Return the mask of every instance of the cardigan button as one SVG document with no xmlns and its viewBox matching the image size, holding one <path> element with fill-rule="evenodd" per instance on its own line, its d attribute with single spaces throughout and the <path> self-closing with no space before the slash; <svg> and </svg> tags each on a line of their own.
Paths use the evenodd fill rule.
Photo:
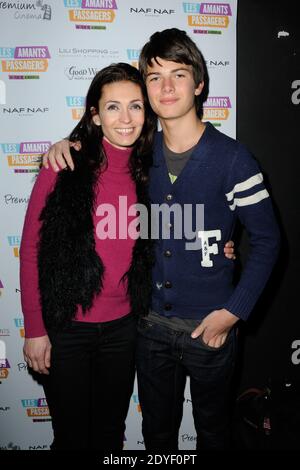
<svg viewBox="0 0 300 470">
<path fill-rule="evenodd" d="M 168 201 L 172 201 L 173 197 L 173 195 L 172 194 L 168 194 L 166 197 L 167 202 Z"/>
<path fill-rule="evenodd" d="M 169 311 L 172 309 L 172 305 L 168 303 L 164 305 L 164 310 Z"/>
<path fill-rule="evenodd" d="M 165 281 L 165 288 L 171 288 L 172 287 L 172 283 L 169 281 Z"/>
<path fill-rule="evenodd" d="M 172 252 L 170 250 L 166 250 L 164 253 L 164 256 L 167 257 L 171 257 L 172 256 Z"/>
</svg>

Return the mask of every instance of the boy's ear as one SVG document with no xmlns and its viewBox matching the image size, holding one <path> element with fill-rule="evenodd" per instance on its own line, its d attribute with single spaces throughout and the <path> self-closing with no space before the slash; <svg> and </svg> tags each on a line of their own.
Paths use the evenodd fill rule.
<svg viewBox="0 0 300 470">
<path fill-rule="evenodd" d="M 195 96 L 199 96 L 201 93 L 203 89 L 204 85 L 204 81 L 202 81 L 202 83 L 201 81 L 195 90 Z"/>
</svg>

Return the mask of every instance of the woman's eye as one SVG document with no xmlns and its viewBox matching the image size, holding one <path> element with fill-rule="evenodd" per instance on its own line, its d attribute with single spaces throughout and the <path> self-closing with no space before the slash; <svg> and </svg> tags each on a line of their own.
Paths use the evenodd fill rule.
<svg viewBox="0 0 300 470">
<path fill-rule="evenodd" d="M 141 110 L 143 109 L 143 105 L 142 104 L 137 103 L 135 104 L 134 104 L 130 107 L 134 110 Z"/>
<path fill-rule="evenodd" d="M 106 108 L 109 110 L 118 110 L 118 107 L 117 106 L 112 104 L 113 105 L 110 105 Z"/>
</svg>

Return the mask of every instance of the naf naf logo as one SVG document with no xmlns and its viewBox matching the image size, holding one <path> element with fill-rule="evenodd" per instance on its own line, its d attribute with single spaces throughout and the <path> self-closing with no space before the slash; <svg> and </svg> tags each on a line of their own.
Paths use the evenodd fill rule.
<svg viewBox="0 0 300 470">
<path fill-rule="evenodd" d="M 230 62 L 227 60 L 210 59 L 206 61 L 206 65 L 208 69 L 226 69 L 229 65 L 230 67 Z"/>
<path fill-rule="evenodd" d="M 83 96 L 66 96 L 66 102 L 67 106 L 71 111 L 71 115 L 73 120 L 80 120 L 84 113 L 85 105 L 85 97 Z"/>
<path fill-rule="evenodd" d="M 13 116 L 24 117 L 37 116 L 39 117 L 44 115 L 49 112 L 49 108 L 47 107 L 31 106 L 29 107 L 3 107 L 2 110 L 2 114 L 6 117 Z"/>
<path fill-rule="evenodd" d="M 8 243 L 9 245 L 13 250 L 14 257 L 18 258 L 19 256 L 19 249 L 21 241 L 21 237 L 17 235 L 11 235 L 7 237 Z"/>
<path fill-rule="evenodd" d="M 32 422 L 46 422 L 51 421 L 51 419 L 48 405 L 46 399 L 47 398 L 31 398 L 29 399 L 22 399 L 21 401 L 22 407 L 26 410 L 26 414 L 28 418 L 32 419 Z"/>
<path fill-rule="evenodd" d="M 8 444 L 4 446 L 0 446 L 0 451 L 5 450 L 21 450 L 21 447 L 18 445 L 11 442 L 8 443 Z"/>
<path fill-rule="evenodd" d="M 14 321 L 15 326 L 19 331 L 20 337 L 23 338 L 25 337 L 24 324 L 24 319 L 22 318 L 15 318 Z"/>
<path fill-rule="evenodd" d="M 115 22 L 117 6 L 116 0 L 64 0 L 64 5 L 68 10 L 68 17 L 71 24 L 75 24 L 75 29 L 80 30 L 107 30 L 107 24 Z"/>
<path fill-rule="evenodd" d="M 8 167 L 13 169 L 13 173 L 38 173 L 42 157 L 43 154 L 48 151 L 49 147 L 51 146 L 51 142 L 47 141 L 40 141 L 36 142 L 7 143 L 0 144 L 0 148 L 7 159 Z"/>
<path fill-rule="evenodd" d="M 11 18 L 18 20 L 44 20 L 48 21 L 51 20 L 52 12 L 52 8 L 48 3 L 44 3 L 43 0 L 29 1 L 31 2 L 18 0 L 18 2 L 0 2 L 0 11 L 1 17 L 3 14 L 3 19 L 5 18 L 4 14 L 7 14 L 6 19 L 11 21 Z"/>
<path fill-rule="evenodd" d="M 189 3 L 185 2 L 182 4 L 184 13 L 187 14 L 187 21 L 189 26 L 193 28 L 193 33 L 198 34 L 212 34 L 221 35 L 229 26 L 230 21 L 229 19 L 232 15 L 230 4 L 226 3 Z"/>
<path fill-rule="evenodd" d="M 202 119 L 211 121 L 214 126 L 221 126 L 223 122 L 227 120 L 229 116 L 229 110 L 232 106 L 229 97 L 223 96 L 225 97 L 209 97 L 203 106 L 204 113 Z"/>
<path fill-rule="evenodd" d="M 10 411 L 11 408 L 8 406 L 0 406 L 0 413 L 4 413 Z"/>
<path fill-rule="evenodd" d="M 19 46 L 15 47 L 0 47 L 0 55 L 2 70 L 3 72 L 8 74 L 9 79 L 23 80 L 24 79 L 39 79 L 40 75 L 39 74 L 47 72 L 49 63 L 51 57 L 47 46 Z"/>
<path fill-rule="evenodd" d="M 130 13 L 141 14 L 145 15 L 146 16 L 152 16 L 150 17 L 157 16 L 168 16 L 174 14 L 175 14 L 175 10 L 171 9 L 155 8 L 151 8 L 149 7 L 145 8 L 135 7 L 131 7 L 130 9 Z"/>
<path fill-rule="evenodd" d="M 46 444 L 40 444 L 38 445 L 30 445 L 28 446 L 28 450 L 38 451 L 39 450 L 49 450 L 49 446 Z"/>
</svg>

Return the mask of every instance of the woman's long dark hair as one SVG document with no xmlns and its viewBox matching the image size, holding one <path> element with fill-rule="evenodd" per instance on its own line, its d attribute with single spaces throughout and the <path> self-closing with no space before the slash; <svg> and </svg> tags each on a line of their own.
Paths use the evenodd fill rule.
<svg viewBox="0 0 300 470">
<path fill-rule="evenodd" d="M 145 120 L 140 137 L 134 144 L 129 163 L 130 171 L 135 182 L 140 183 L 147 182 L 148 176 L 148 171 L 152 161 L 152 145 L 154 133 L 156 129 L 157 120 L 155 115 L 150 107 L 144 82 L 140 73 L 136 68 L 126 63 L 115 63 L 104 68 L 96 74 L 89 88 L 86 98 L 85 111 L 80 121 L 69 136 L 69 140 L 74 141 L 79 140 L 81 143 L 81 155 L 101 170 L 105 166 L 107 159 L 103 148 L 102 141 L 103 136 L 102 127 L 95 124 L 92 119 L 93 115 L 91 109 L 95 109 L 98 114 L 99 110 L 99 101 L 102 95 L 103 87 L 108 84 L 126 81 L 134 83 L 140 87 L 143 96 L 145 115 Z M 71 152 L 75 157 L 76 161 L 76 152 Z"/>
</svg>

